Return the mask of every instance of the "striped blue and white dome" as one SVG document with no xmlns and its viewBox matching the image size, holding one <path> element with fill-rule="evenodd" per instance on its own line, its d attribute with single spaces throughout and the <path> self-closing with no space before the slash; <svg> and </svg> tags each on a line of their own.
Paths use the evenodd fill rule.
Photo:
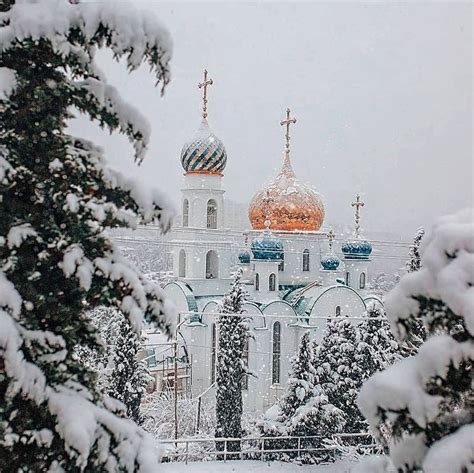
<svg viewBox="0 0 474 473">
<path fill-rule="evenodd" d="M 334 270 L 338 269 L 340 262 L 339 258 L 335 255 L 334 254 L 330 254 L 325 256 L 321 259 L 321 265 L 324 270 L 330 270 L 334 271 Z"/>
<path fill-rule="evenodd" d="M 208 174 L 222 174 L 225 168 L 227 160 L 227 156 L 225 148 L 222 142 L 211 130 L 206 119 L 203 119 L 199 128 L 191 141 L 184 145 L 181 152 L 181 161 L 183 168 L 187 173 Z"/>
<path fill-rule="evenodd" d="M 260 260 L 283 260 L 283 246 L 281 242 L 276 238 L 273 235 L 270 231 L 266 230 L 263 237 L 256 238 L 252 241 L 251 246 L 251 250 L 255 259 Z"/>
<path fill-rule="evenodd" d="M 360 240 L 356 239 L 356 240 L 347 241 L 342 245 L 341 249 L 346 259 L 368 259 L 372 251 L 372 247 L 371 243 L 366 240 Z"/>
</svg>

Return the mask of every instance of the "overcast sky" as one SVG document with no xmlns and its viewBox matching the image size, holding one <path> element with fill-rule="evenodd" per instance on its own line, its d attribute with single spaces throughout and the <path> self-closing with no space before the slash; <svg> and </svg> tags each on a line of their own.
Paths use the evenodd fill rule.
<svg viewBox="0 0 474 473">
<path fill-rule="evenodd" d="M 179 157 L 182 144 L 190 138 L 200 123 L 201 93 L 197 87 L 206 66 L 215 83 L 209 90 L 209 124 L 226 145 L 228 157 L 224 181 L 227 198 L 245 203 L 279 170 L 283 158 L 284 132 L 279 124 L 289 106 L 299 122 L 292 129 L 292 163 L 298 177 L 314 187 L 322 196 L 326 210 L 325 226 L 351 222 L 354 215 L 350 203 L 358 191 L 367 205 L 363 209 L 363 228 L 409 235 L 420 225 L 430 226 L 436 216 L 473 204 L 472 121 L 472 8 L 469 3 L 449 2 L 364 3 L 354 2 L 266 3 L 136 2 L 137 7 L 154 11 L 171 32 L 173 39 L 172 81 L 161 98 L 146 67 L 130 75 L 107 55 L 100 64 L 110 82 L 150 120 L 153 130 L 148 158 L 139 169 L 133 162 L 131 149 L 123 137 L 109 136 L 82 120 L 74 120 L 72 130 L 103 145 L 111 165 L 165 192 L 178 204 L 183 177 Z"/>
</svg>

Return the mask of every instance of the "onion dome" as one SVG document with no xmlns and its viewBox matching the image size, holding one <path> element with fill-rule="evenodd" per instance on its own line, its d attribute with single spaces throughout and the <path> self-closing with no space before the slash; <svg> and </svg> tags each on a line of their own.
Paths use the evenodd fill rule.
<svg viewBox="0 0 474 473">
<path fill-rule="evenodd" d="M 181 153 L 181 163 L 186 173 L 189 174 L 193 173 L 200 174 L 214 174 L 221 175 L 225 168 L 227 161 L 227 156 L 225 148 L 222 142 L 211 130 L 205 117 L 203 119 L 200 126 L 193 138 L 183 146 Z"/>
<path fill-rule="evenodd" d="M 321 260 L 321 265 L 324 270 L 334 270 L 338 269 L 340 262 L 339 258 L 335 255 L 333 254 L 329 254 L 331 255 L 324 256 Z"/>
<path fill-rule="evenodd" d="M 253 229 L 265 229 L 265 219 L 270 219 L 272 230 L 300 231 L 316 231 L 320 229 L 324 219 L 324 206 L 318 194 L 308 186 L 298 181 L 292 168 L 288 151 L 286 151 L 282 169 L 273 182 L 266 188 L 256 193 L 249 204 L 249 219 Z"/>
<path fill-rule="evenodd" d="M 254 239 L 251 244 L 251 250 L 255 259 L 260 260 L 265 260 L 270 261 L 281 260 L 283 257 L 283 245 L 278 239 L 274 237 L 270 231 L 266 230 L 264 233 L 263 237 L 259 237 Z"/>
<path fill-rule="evenodd" d="M 241 264 L 249 264 L 251 259 L 251 255 L 249 251 L 245 250 L 239 253 L 238 258 Z"/>
<path fill-rule="evenodd" d="M 355 239 L 344 243 L 341 248 L 344 255 L 345 259 L 368 259 L 372 251 L 372 247 L 371 243 L 366 240 L 359 239 Z"/>
</svg>

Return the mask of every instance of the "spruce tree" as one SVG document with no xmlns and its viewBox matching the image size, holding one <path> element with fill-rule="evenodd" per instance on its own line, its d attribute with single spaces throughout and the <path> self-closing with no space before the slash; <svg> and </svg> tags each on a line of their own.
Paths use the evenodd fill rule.
<svg viewBox="0 0 474 473">
<path fill-rule="evenodd" d="M 125 405 L 127 416 L 138 424 L 142 424 L 143 418 L 140 412 L 140 408 L 143 396 L 146 392 L 146 388 L 150 379 L 145 363 L 138 359 L 139 352 L 141 348 L 140 337 L 133 329 L 127 319 L 122 318 L 119 328 L 119 333 L 114 347 L 112 359 L 113 368 L 108 378 L 108 395 L 120 401 Z"/>
<path fill-rule="evenodd" d="M 243 315 L 243 303 L 246 297 L 245 289 L 241 283 L 242 272 L 240 269 L 235 272 L 230 290 L 224 297 L 218 307 L 217 328 L 218 339 L 216 369 L 216 437 L 224 437 L 241 438 L 243 434 L 241 422 L 243 409 L 242 398 L 242 383 L 247 373 L 247 369 L 242 358 L 245 346 L 249 338 L 248 318 Z M 227 450 L 235 451 L 240 450 L 240 442 L 228 442 Z M 216 446 L 221 449 L 225 446 L 219 441 Z"/>
<path fill-rule="evenodd" d="M 406 275 L 388 297 L 386 303 L 387 312 L 396 331 L 395 335 L 402 341 L 408 336 L 412 321 L 421 318 L 427 329 L 429 337 L 416 355 L 403 360 L 375 375 L 364 384 L 359 397 L 359 405 L 374 431 L 380 435 L 388 430 L 393 438 L 389 445 L 390 455 L 396 469 L 406 473 L 416 472 L 433 473 L 437 472 L 466 473 L 473 470 L 474 462 L 474 424 L 473 420 L 474 404 L 473 388 L 474 334 L 474 308 L 472 301 L 474 278 L 473 266 L 474 256 L 474 210 L 467 209 L 456 214 L 439 219 L 429 234 L 421 251 L 422 269 Z M 382 465 L 379 471 L 385 471 Z"/>
<path fill-rule="evenodd" d="M 139 334 L 144 317 L 166 332 L 170 332 L 169 317 L 175 316 L 164 301 L 164 293 L 146 279 L 122 256 L 106 232 L 107 228 L 134 227 L 139 223 L 156 222 L 165 230 L 170 226 L 169 214 L 160 195 L 146 195 L 139 185 L 107 167 L 100 148 L 88 141 L 68 134 L 67 123 L 74 109 L 111 131 L 119 130 L 131 140 L 137 161 L 143 160 L 149 138 L 148 124 L 136 109 L 122 101 L 117 91 L 107 83 L 94 58 L 99 47 L 111 48 L 115 59 L 125 58 L 129 70 L 134 70 L 144 61 L 148 62 L 158 82 L 168 82 L 169 36 L 152 17 L 112 4 L 72 4 L 66 0 L 24 0 L 16 4 L 12 1 L 2 4 L 3 13 L 0 20 L 0 371 L 0 471 L 38 472 L 43 471 L 91 472 L 116 471 L 156 471 L 153 445 L 146 434 L 131 421 L 117 417 L 110 404 L 95 387 L 94 371 L 78 361 L 75 346 L 95 347 L 99 344 L 98 333 L 85 312 L 99 305 L 119 307 Z"/>
<path fill-rule="evenodd" d="M 363 350 L 359 351 L 360 337 L 356 326 L 347 319 L 342 319 L 329 320 L 321 343 L 318 347 L 314 362 L 317 376 L 317 382 L 328 397 L 329 402 L 342 411 L 345 417 L 344 432 L 349 433 L 365 432 L 368 428 L 356 404 L 358 392 L 363 382 L 368 376 L 363 361 L 365 357 Z"/>
<path fill-rule="evenodd" d="M 412 245 L 410 246 L 409 253 L 409 258 L 406 264 L 406 270 L 408 273 L 413 272 L 420 270 L 422 266 L 421 262 L 420 251 L 420 246 L 423 238 L 425 234 L 425 231 L 421 226 L 417 231 L 417 232 Z"/>
</svg>

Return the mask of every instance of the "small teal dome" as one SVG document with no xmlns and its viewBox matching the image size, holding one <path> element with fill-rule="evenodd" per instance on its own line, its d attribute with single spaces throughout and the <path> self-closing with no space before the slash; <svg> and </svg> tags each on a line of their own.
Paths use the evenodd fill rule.
<svg viewBox="0 0 474 473">
<path fill-rule="evenodd" d="M 225 148 L 222 142 L 211 130 L 206 119 L 203 119 L 199 128 L 192 140 L 184 145 L 181 152 L 181 163 L 183 168 L 188 174 L 192 173 L 203 174 L 222 174 L 227 162 L 227 156 Z"/>
<path fill-rule="evenodd" d="M 353 241 L 348 241 L 343 244 L 341 249 L 346 259 L 368 259 L 372 251 L 372 245 L 366 240 L 351 240 Z"/>
<path fill-rule="evenodd" d="M 325 256 L 321 259 L 321 265 L 324 270 L 336 270 L 339 266 L 340 262 L 339 258 L 336 255 L 333 254 Z"/>
<path fill-rule="evenodd" d="M 249 251 L 245 250 L 240 252 L 238 257 L 241 264 L 249 264 L 251 259 L 251 256 Z"/>
<path fill-rule="evenodd" d="M 279 260 L 283 259 L 283 246 L 281 242 L 276 238 L 269 231 L 265 231 L 263 237 L 255 238 L 252 242 L 251 246 L 251 250 L 255 259 L 260 260 Z"/>
</svg>

